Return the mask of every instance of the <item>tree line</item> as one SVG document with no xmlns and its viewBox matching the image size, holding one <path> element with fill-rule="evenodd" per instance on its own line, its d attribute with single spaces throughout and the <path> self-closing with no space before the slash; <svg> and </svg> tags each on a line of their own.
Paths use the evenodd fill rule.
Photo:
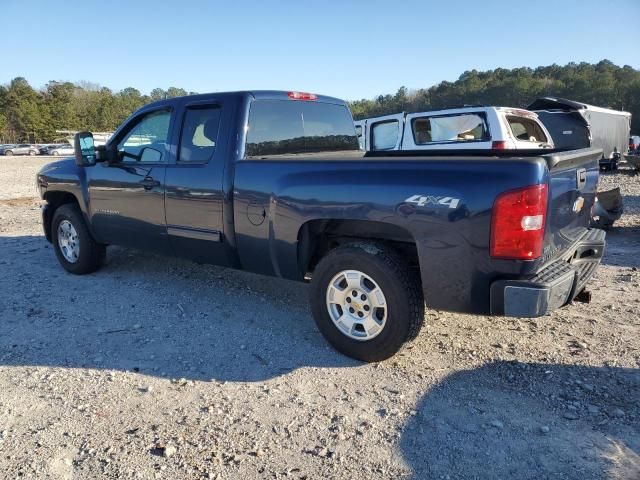
<svg viewBox="0 0 640 480">
<path fill-rule="evenodd" d="M 485 71 L 467 70 L 454 82 L 445 81 L 428 88 L 409 91 L 406 87 L 402 87 L 394 94 L 381 95 L 373 99 L 365 99 L 349 102 L 355 119 L 406 111 L 411 112 L 467 105 L 496 105 L 524 107 L 540 96 L 557 96 L 605 107 L 630 111 L 633 115 L 632 132 L 640 132 L 640 72 L 628 65 L 620 67 L 605 59 L 596 64 L 582 63 L 570 63 L 564 66 L 554 65 L 531 68 L 498 69 Z M 181 88 L 171 87 L 166 90 L 157 87 L 147 95 L 132 87 L 115 92 L 95 84 L 51 81 L 41 89 L 34 89 L 23 77 L 16 77 L 8 85 L 0 86 L 0 143 L 19 142 L 45 143 L 62 138 L 55 130 L 112 131 L 131 113 L 146 103 L 160 99 L 192 94 Z"/>
<path fill-rule="evenodd" d="M 411 91 L 402 86 L 394 95 L 381 95 L 371 100 L 365 99 L 351 102 L 350 106 L 355 119 L 359 119 L 404 111 L 415 112 L 467 105 L 481 105 L 508 106 L 524 108 L 537 98 L 547 96 L 566 98 L 598 106 L 632 112 L 632 132 L 640 132 L 640 71 L 628 66 L 619 67 L 606 59 L 596 64 L 582 63 L 570 63 L 564 66 L 555 65 L 532 68 L 497 69 L 486 71 L 467 70 L 454 82 L 445 81 L 428 88 Z"/>
<path fill-rule="evenodd" d="M 23 77 L 16 77 L 7 86 L 0 86 L 0 143 L 13 143 L 17 142 L 44 143 L 64 139 L 65 135 L 55 132 L 61 130 L 87 130 L 97 132 L 107 132 L 112 131 L 135 110 L 152 101 L 167 98 L 195 94 L 180 88 L 172 87 L 165 90 L 156 87 L 149 95 L 143 95 L 139 90 L 130 87 L 117 92 L 98 85 L 85 82 L 76 84 L 69 82 L 50 81 L 41 90 L 35 90 Z"/>
</svg>

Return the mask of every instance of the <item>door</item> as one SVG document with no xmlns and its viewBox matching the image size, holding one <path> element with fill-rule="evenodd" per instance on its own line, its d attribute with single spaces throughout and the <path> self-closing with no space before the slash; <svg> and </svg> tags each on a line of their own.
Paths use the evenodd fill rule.
<svg viewBox="0 0 640 480">
<path fill-rule="evenodd" d="M 101 242 L 122 245 L 166 254 L 169 250 L 166 228 L 164 202 L 166 165 L 170 155 L 168 140 L 172 114 L 170 110 L 163 109 L 145 112 L 136 117 L 123 129 L 109 146 L 110 162 L 101 162 L 87 170 L 91 221 L 96 235 Z"/>
<path fill-rule="evenodd" d="M 231 122 L 223 119 L 230 109 L 224 109 L 223 103 L 211 99 L 204 102 L 195 102 L 187 104 L 181 114 L 176 162 L 167 166 L 166 185 L 166 221 L 170 245 L 175 255 L 201 262 L 222 265 L 231 265 L 233 255 L 227 250 L 228 244 L 224 238 L 223 215 L 224 196 L 223 191 L 223 175 L 226 158 L 226 140 Z"/>
</svg>

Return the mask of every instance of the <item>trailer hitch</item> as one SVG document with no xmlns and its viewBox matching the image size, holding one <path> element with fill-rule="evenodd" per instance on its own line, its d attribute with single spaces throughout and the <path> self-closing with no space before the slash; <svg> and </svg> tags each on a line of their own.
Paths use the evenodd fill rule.
<svg viewBox="0 0 640 480">
<path fill-rule="evenodd" d="M 575 301 L 583 303 L 591 303 L 592 296 L 591 292 L 586 290 L 587 289 L 583 289 L 582 291 L 577 294 L 574 298 L 574 302 Z"/>
</svg>

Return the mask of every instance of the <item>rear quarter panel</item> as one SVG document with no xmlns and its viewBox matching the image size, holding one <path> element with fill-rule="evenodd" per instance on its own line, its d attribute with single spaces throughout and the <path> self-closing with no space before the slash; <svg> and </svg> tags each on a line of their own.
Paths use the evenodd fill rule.
<svg viewBox="0 0 640 480">
<path fill-rule="evenodd" d="M 490 224 L 491 208 L 497 195 L 506 190 L 547 181 L 546 163 L 540 158 L 514 159 L 444 157 L 415 160 L 401 158 L 364 158 L 360 160 L 307 160 L 291 159 L 239 161 L 236 165 L 234 215 L 238 253 L 244 268 L 251 271 L 301 280 L 304 273 L 299 269 L 297 243 L 300 230 L 306 222 L 321 219 L 368 220 L 389 223 L 404 229 L 414 238 L 418 250 L 423 287 L 428 307 L 439 309 L 482 312 L 488 311 L 489 285 L 498 272 L 517 275 L 535 270 L 537 262 L 494 261 L 489 256 Z M 415 195 L 459 199 L 455 207 L 430 203 L 421 206 L 406 200 Z M 260 222 L 260 213 L 264 207 L 264 220 Z"/>
</svg>

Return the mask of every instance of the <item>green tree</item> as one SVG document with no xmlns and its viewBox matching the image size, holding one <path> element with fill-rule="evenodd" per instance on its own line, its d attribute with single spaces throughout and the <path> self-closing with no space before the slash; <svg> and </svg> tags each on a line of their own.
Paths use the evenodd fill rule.
<svg viewBox="0 0 640 480">
<path fill-rule="evenodd" d="M 56 137 L 56 130 L 76 129 L 79 125 L 76 111 L 73 106 L 73 98 L 76 87 L 71 82 L 58 82 L 52 81 L 47 84 L 43 93 L 43 98 L 49 120 L 45 130 L 45 137 L 48 138 Z"/>
<path fill-rule="evenodd" d="M 169 98 L 173 98 L 187 95 L 187 91 L 181 88 L 171 87 L 169 87 L 166 92 L 166 97 Z"/>
<path fill-rule="evenodd" d="M 38 138 L 46 137 L 49 121 L 49 117 L 44 104 L 42 96 L 31 87 L 23 77 L 18 77 L 13 79 L 10 83 L 6 93 L 6 129 L 8 136 L 16 141 L 37 141 Z"/>
</svg>

